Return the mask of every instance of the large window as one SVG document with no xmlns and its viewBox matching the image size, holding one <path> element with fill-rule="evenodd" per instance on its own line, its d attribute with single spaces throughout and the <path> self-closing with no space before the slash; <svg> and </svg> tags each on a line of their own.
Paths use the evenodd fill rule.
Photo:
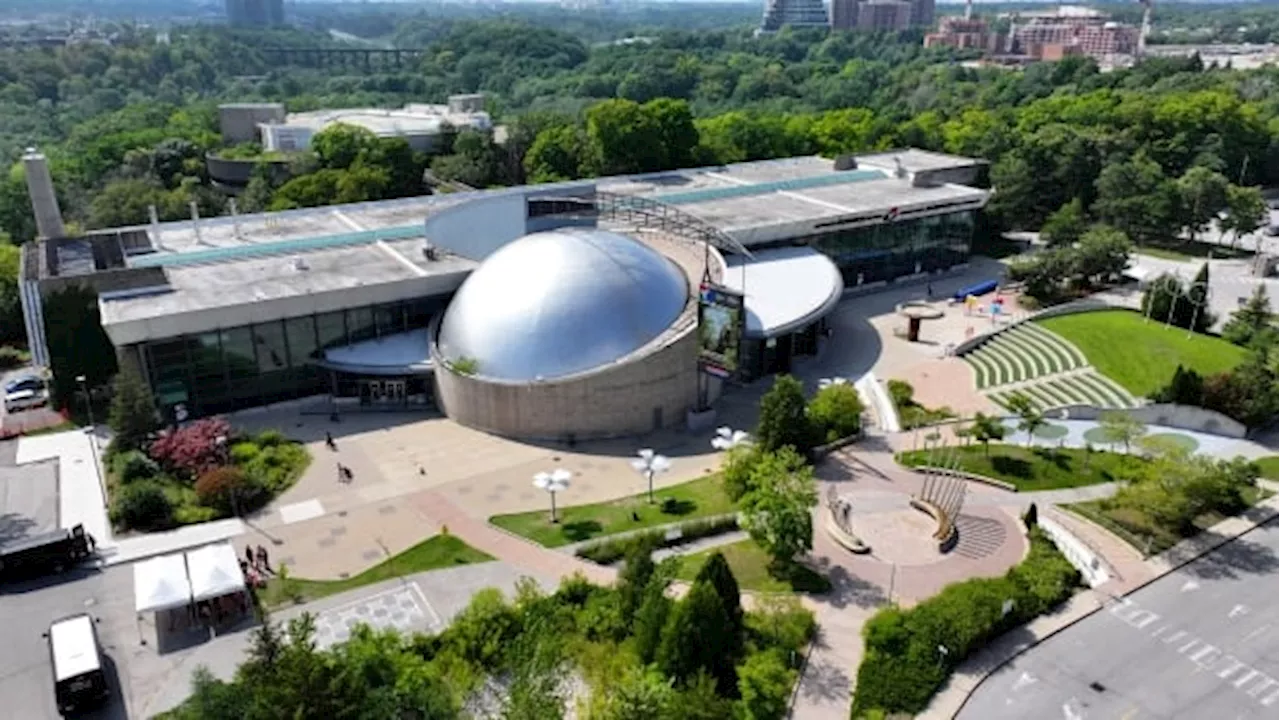
<svg viewBox="0 0 1280 720">
<path fill-rule="evenodd" d="M 306 365 L 318 348 L 315 318 L 310 316 L 298 318 L 291 318 L 285 321 L 286 337 L 290 354 L 290 366 L 297 367 Z"/>
<path fill-rule="evenodd" d="M 378 338 L 405 332 L 405 305 L 398 303 L 379 306 L 375 312 Z"/>
<path fill-rule="evenodd" d="M 253 341 L 256 348 L 258 365 L 260 372 L 265 373 L 282 370 L 289 368 L 289 354 L 285 340 L 283 322 L 276 321 L 252 326 Z"/>
<path fill-rule="evenodd" d="M 221 331 L 221 341 L 228 377 L 233 382 L 238 379 L 255 377 L 258 373 L 258 366 L 252 333 L 248 327 L 241 327 Z"/>
<path fill-rule="evenodd" d="M 372 309 L 367 307 L 348 309 L 347 314 L 347 324 L 350 343 L 356 343 L 375 338 L 377 333 Z"/>
<path fill-rule="evenodd" d="M 319 346 L 323 349 L 347 344 L 345 314 L 342 310 L 319 315 L 316 320 Z"/>
<path fill-rule="evenodd" d="M 944 270 L 967 261 L 972 231 L 972 212 L 955 213 L 835 231 L 809 238 L 817 249 L 830 256 L 841 270 L 847 286 L 887 281 L 913 274 Z"/>
</svg>

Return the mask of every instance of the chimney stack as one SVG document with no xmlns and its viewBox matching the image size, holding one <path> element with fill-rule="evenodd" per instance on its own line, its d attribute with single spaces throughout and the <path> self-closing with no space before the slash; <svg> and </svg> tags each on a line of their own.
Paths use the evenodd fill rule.
<svg viewBox="0 0 1280 720">
<path fill-rule="evenodd" d="M 27 150 L 22 159 L 29 195 L 35 218 L 39 237 L 49 239 L 66 237 L 66 232 L 46 157 L 32 146 Z"/>
</svg>

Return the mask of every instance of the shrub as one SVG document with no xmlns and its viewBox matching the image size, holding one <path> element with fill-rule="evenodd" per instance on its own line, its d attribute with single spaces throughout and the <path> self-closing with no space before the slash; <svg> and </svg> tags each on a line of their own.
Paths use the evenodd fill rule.
<svg viewBox="0 0 1280 720">
<path fill-rule="evenodd" d="M 660 548 L 686 543 L 698 539 L 731 532 L 738 529 L 738 515 L 724 515 L 687 521 L 679 524 L 670 529 L 650 529 L 621 537 L 605 538 L 584 545 L 576 551 L 577 556 L 599 564 L 608 565 L 617 562 L 638 546 L 647 546 L 650 551 Z M 670 534 L 671 529 L 679 530 L 678 536 Z"/>
<path fill-rule="evenodd" d="M 751 655 L 738 669 L 738 686 L 741 696 L 742 716 L 744 720 L 770 720 L 786 716 L 791 693 L 795 680 L 795 672 L 789 668 L 778 651 L 772 650 Z"/>
<path fill-rule="evenodd" d="M 165 433 L 151 445 L 150 456 L 172 472 L 192 480 L 204 472 L 222 464 L 223 449 L 219 447 L 218 438 L 229 438 L 231 433 L 229 424 L 223 418 L 206 418 L 192 423 L 184 427 Z"/>
<path fill-rule="evenodd" d="M 157 463 L 139 451 L 132 450 L 115 455 L 112 460 L 112 465 L 121 482 L 127 484 L 140 480 L 150 479 L 155 477 L 161 472 Z"/>
<path fill-rule="evenodd" d="M 270 429 L 260 432 L 255 439 L 256 443 L 263 448 L 268 448 L 286 445 L 289 441 L 280 430 Z"/>
<path fill-rule="evenodd" d="M 834 384 L 819 390 L 809 402 L 806 411 L 808 418 L 824 443 L 830 443 L 856 434 L 860 429 L 864 408 L 856 389 L 848 384 Z"/>
<path fill-rule="evenodd" d="M 163 488 L 153 481 L 140 481 L 122 487 L 116 495 L 111 510 L 112 521 L 124 527 L 141 530 L 153 530 L 164 529 L 172 526 L 174 509 Z"/>
<path fill-rule="evenodd" d="M 238 511 L 242 513 L 251 511 L 261 506 L 266 494 L 262 486 L 256 479 L 239 468 L 229 466 L 211 469 L 202 474 L 195 483 L 194 489 L 200 504 L 217 510 L 224 515 Z"/>
<path fill-rule="evenodd" d="M 20 367 L 24 365 L 30 361 L 30 355 L 21 349 L 8 346 L 0 346 L 0 370 L 8 370 Z"/>
<path fill-rule="evenodd" d="M 910 406 L 915 404 L 914 397 L 914 389 L 912 385 L 905 381 L 894 379 L 890 379 L 887 384 L 887 388 L 891 398 L 895 405 L 899 409 Z"/>
<path fill-rule="evenodd" d="M 804 391 L 801 382 L 788 374 L 776 377 L 772 388 L 761 397 L 759 419 L 755 434 L 756 441 L 765 451 L 774 450 L 789 445 L 801 452 L 809 450 L 813 443 L 813 432 L 806 415 Z"/>
<path fill-rule="evenodd" d="M 273 494 L 277 494 L 288 488 L 299 478 L 310 462 L 310 457 L 305 448 L 298 444 L 286 441 L 282 444 L 266 446 L 260 446 L 256 455 L 241 465 L 248 474 L 254 477 Z"/>
<path fill-rule="evenodd" d="M 733 447 L 726 452 L 721 472 L 721 477 L 725 493 L 730 499 L 737 501 L 750 490 L 750 477 L 756 465 L 764 452 L 760 447 L 754 444 L 745 444 Z"/>
<path fill-rule="evenodd" d="M 252 441 L 241 441 L 232 445 L 230 451 L 230 457 L 232 464 L 243 466 L 252 462 L 261 454 L 261 450 L 258 444 Z"/>
<path fill-rule="evenodd" d="M 864 627 L 865 653 L 857 672 L 852 712 L 854 718 L 877 713 L 917 713 L 922 711 L 956 665 L 1000 634 L 1046 612 L 1068 599 L 1079 582 L 1079 575 L 1039 528 L 1033 528 L 1029 533 L 1031 549 L 1027 557 L 1001 578 L 980 578 L 948 585 L 942 592 L 906 611 L 892 606 L 876 614 Z"/>
</svg>

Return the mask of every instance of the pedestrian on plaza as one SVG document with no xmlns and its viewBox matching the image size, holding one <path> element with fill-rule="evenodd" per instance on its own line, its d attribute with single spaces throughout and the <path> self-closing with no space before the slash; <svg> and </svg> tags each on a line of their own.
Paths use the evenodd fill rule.
<svg viewBox="0 0 1280 720">
<path fill-rule="evenodd" d="M 933 296 L 933 292 L 932 283 L 928 281 L 926 288 L 927 299 L 931 300 Z"/>
<path fill-rule="evenodd" d="M 256 566 L 255 557 L 253 549 L 251 545 L 246 545 L 245 551 L 245 555 L 246 559 L 250 566 Z"/>
<path fill-rule="evenodd" d="M 327 447 L 332 451 L 337 451 L 336 444 L 333 437 L 329 431 L 325 431 L 325 442 Z"/>
<path fill-rule="evenodd" d="M 354 478 L 353 472 L 349 466 L 343 466 L 343 472 L 345 476 L 346 481 L 350 482 Z"/>
<path fill-rule="evenodd" d="M 260 567 L 263 572 L 272 572 L 269 563 L 269 558 L 267 549 L 263 545 L 258 545 L 256 551 L 257 559 Z"/>
<path fill-rule="evenodd" d="M 339 482 L 344 482 L 346 477 L 345 467 L 339 462 L 336 465 L 338 477 Z"/>
</svg>

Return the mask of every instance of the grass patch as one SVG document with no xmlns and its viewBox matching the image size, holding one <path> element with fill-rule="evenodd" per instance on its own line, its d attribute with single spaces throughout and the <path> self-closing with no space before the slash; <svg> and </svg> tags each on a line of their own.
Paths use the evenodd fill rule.
<svg viewBox="0 0 1280 720">
<path fill-rule="evenodd" d="M 1180 533 L 1177 529 L 1158 524 L 1140 509 L 1115 505 L 1109 498 L 1063 505 L 1061 507 L 1092 521 L 1110 531 L 1132 546 L 1145 556 L 1157 554 L 1168 549 L 1180 541 L 1208 528 L 1230 516 L 1219 512 L 1208 512 L 1196 517 L 1186 533 Z M 1241 490 L 1241 498 L 1246 508 L 1272 495 L 1269 491 L 1254 487 Z"/>
<path fill-rule="evenodd" d="M 692 581 L 710 556 L 716 552 L 722 553 L 742 589 L 760 592 L 788 593 L 795 592 L 822 594 L 828 591 L 832 585 L 826 577 L 812 569 L 798 563 L 786 568 L 775 568 L 769 555 L 750 539 L 683 556 L 677 575 L 679 579 Z"/>
<path fill-rule="evenodd" d="M 1202 262 L 1208 258 L 1211 252 L 1214 259 L 1232 259 L 1246 257 L 1251 254 L 1249 250 L 1200 242 L 1183 241 L 1177 244 L 1162 246 L 1138 246 L 1135 251 L 1140 254 L 1158 258 L 1182 262 L 1187 262 L 1191 261 Z"/>
<path fill-rule="evenodd" d="M 725 494 L 719 474 L 713 474 L 692 481 L 655 491 L 656 503 L 650 504 L 645 493 L 608 502 L 565 507 L 558 510 L 559 523 L 550 523 L 549 509 L 490 517 L 490 522 L 503 529 L 547 547 L 557 547 L 598 537 L 731 512 L 735 503 Z"/>
<path fill-rule="evenodd" d="M 921 450 L 898 453 L 897 460 L 908 467 L 936 464 L 956 464 L 963 471 L 1010 482 L 1021 491 L 1035 491 L 1077 487 L 1115 481 L 1132 476 L 1146 461 L 1139 457 L 1102 451 L 1091 452 L 1086 449 L 1030 447 L 992 443 L 987 453 L 981 445 L 950 447 L 935 453 Z"/>
<path fill-rule="evenodd" d="M 270 578 L 259 596 L 268 609 L 292 602 L 306 602 L 398 577 L 431 570 L 492 561 L 493 557 L 468 545 L 456 536 L 441 534 L 427 539 L 355 576 L 339 580 L 311 580 L 300 578 Z"/>
<path fill-rule="evenodd" d="M 1035 321 L 1042 326 L 1060 335 L 1077 346 L 1096 369 L 1138 397 L 1150 396 L 1169 382 L 1178 364 L 1205 375 L 1229 371 L 1245 358 L 1245 350 L 1213 336 L 1187 333 L 1186 329 L 1168 328 L 1154 320 L 1147 322 L 1140 313 L 1123 310 L 1109 310 L 1068 315 Z"/>
<path fill-rule="evenodd" d="M 1280 479 L 1280 456 L 1271 456 L 1257 459 L 1253 461 L 1260 477 L 1274 481 Z"/>
</svg>

